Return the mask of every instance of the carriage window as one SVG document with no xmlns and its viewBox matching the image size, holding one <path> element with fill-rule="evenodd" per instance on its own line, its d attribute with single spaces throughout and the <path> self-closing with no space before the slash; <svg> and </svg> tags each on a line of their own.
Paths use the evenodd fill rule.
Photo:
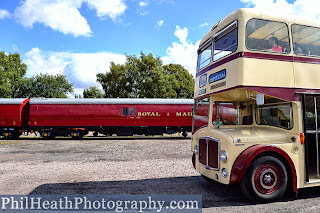
<svg viewBox="0 0 320 213">
<path fill-rule="evenodd" d="M 320 56 L 320 28 L 311 27 L 299 25 L 292 25 L 292 30 L 293 42 L 294 52 L 298 55 L 309 55 Z"/>
<path fill-rule="evenodd" d="M 135 108 L 129 108 L 129 114 L 130 116 L 134 116 L 135 114 Z"/>
<path fill-rule="evenodd" d="M 214 51 L 213 60 L 215 61 L 219 59 L 236 51 L 237 50 L 238 42 L 238 34 L 237 21 L 234 22 L 215 35 L 214 40 Z"/>
<path fill-rule="evenodd" d="M 123 114 L 124 116 L 128 116 L 128 108 L 124 107 L 126 108 L 123 108 Z"/>
<path fill-rule="evenodd" d="M 286 24 L 284 23 L 265 20 L 257 19 L 252 19 L 247 23 L 246 30 L 246 44 L 248 49 L 252 50 L 256 50 L 272 52 L 277 52 L 284 53 L 288 54 L 290 52 L 289 43 L 288 28 Z"/>
</svg>

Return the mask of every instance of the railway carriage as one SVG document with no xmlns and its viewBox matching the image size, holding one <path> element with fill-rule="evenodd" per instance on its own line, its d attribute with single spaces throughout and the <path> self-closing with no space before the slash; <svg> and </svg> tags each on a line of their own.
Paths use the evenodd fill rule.
<svg viewBox="0 0 320 213">
<path fill-rule="evenodd" d="M 38 130 L 42 136 L 49 137 L 62 135 L 65 136 L 70 135 L 74 137 L 81 137 L 90 131 L 94 131 L 95 136 L 99 133 L 106 135 L 131 136 L 135 134 L 154 135 L 161 135 L 164 133 L 169 133 L 182 132 L 186 137 L 186 132 L 191 130 L 193 100 L 177 99 L 122 99 L 31 99 L 30 104 L 30 119 L 29 123 L 31 129 Z"/>
<path fill-rule="evenodd" d="M 2 135 L 6 138 L 17 138 L 21 135 L 21 131 L 20 131 L 22 127 L 27 125 L 26 121 L 27 119 L 27 115 L 25 106 L 28 102 L 30 100 L 26 99 L 11 99 L 1 98 L 0 101 L 0 135 Z"/>
<path fill-rule="evenodd" d="M 131 136 L 135 134 L 142 135 L 161 135 L 164 133 L 172 134 L 180 131 L 185 138 L 191 130 L 192 122 L 192 108 L 194 103 L 192 99 L 92 99 L 54 99 L 36 98 L 34 99 L 3 99 L 3 103 L 1 106 L 3 118 L 1 122 L 3 135 L 9 138 L 18 137 L 23 132 L 38 132 L 43 138 L 52 138 L 58 136 L 71 136 L 74 138 L 81 138 L 91 130 L 96 137 L 100 133 L 106 135 Z M 11 130 L 6 134 L 4 130 Z M 8 105 L 5 103 L 13 103 Z"/>
</svg>

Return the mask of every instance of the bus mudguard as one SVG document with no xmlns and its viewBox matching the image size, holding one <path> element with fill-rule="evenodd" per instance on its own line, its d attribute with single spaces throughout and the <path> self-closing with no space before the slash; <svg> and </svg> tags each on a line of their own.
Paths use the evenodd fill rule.
<svg viewBox="0 0 320 213">
<path fill-rule="evenodd" d="M 241 181 L 246 171 L 250 164 L 258 155 L 263 153 L 265 152 L 278 154 L 284 157 L 289 165 L 290 165 L 293 181 L 293 189 L 297 194 L 297 179 L 296 170 L 294 164 L 292 160 L 286 152 L 282 149 L 278 147 L 267 145 L 255 145 L 250 147 L 245 150 L 238 156 L 233 165 L 231 173 L 231 177 L 230 184 L 239 184 Z"/>
</svg>

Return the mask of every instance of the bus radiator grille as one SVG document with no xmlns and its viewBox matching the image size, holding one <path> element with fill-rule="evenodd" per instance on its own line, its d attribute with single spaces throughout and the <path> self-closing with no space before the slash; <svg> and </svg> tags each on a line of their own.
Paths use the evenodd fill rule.
<svg viewBox="0 0 320 213">
<path fill-rule="evenodd" d="M 218 169 L 219 145 L 218 141 L 215 140 L 211 138 L 201 138 L 199 141 L 199 162 L 207 167 L 214 169 Z"/>
</svg>

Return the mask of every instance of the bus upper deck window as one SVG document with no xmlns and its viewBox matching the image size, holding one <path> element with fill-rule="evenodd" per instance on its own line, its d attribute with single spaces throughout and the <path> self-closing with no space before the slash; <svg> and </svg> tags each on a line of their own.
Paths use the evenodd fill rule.
<svg viewBox="0 0 320 213">
<path fill-rule="evenodd" d="M 289 40 L 288 28 L 285 23 L 265 20 L 257 19 L 251 19 L 246 26 L 246 45 L 248 49 L 253 50 L 267 51 L 270 52 L 290 53 Z"/>
<path fill-rule="evenodd" d="M 320 28 L 306 26 L 294 24 L 292 26 L 293 47 L 293 48 L 296 55 L 305 55 L 320 56 L 320 42 L 319 38 L 320 32 Z"/>
<path fill-rule="evenodd" d="M 236 21 L 231 24 L 220 31 L 214 36 L 214 47 L 213 60 L 215 61 L 219 59 L 236 51 L 238 46 L 238 34 L 237 21 Z"/>
<path fill-rule="evenodd" d="M 199 48 L 198 53 L 198 61 L 197 70 L 199 70 L 203 68 L 208 65 L 211 61 L 212 49 L 212 41 L 210 40 L 207 42 Z"/>
</svg>

